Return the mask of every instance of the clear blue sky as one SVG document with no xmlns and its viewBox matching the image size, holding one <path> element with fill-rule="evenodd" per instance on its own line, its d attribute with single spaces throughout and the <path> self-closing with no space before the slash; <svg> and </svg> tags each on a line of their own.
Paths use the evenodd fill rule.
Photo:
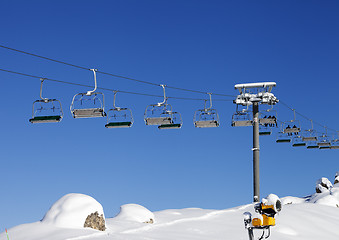
<svg viewBox="0 0 339 240">
<path fill-rule="evenodd" d="M 273 92 L 280 99 L 304 115 L 333 129 L 338 129 L 339 49 L 339 1 L 165 1 L 138 0 L 90 1 L 58 1 L 53 4 L 47 1 L 6 1 L 2 3 L 0 44 L 83 66 L 138 79 L 201 91 L 235 95 L 234 84 L 246 82 L 275 81 L 277 85 Z M 122 94 L 118 94 L 118 105 L 132 108 L 136 124 L 130 129 L 105 129 L 105 119 L 73 119 L 69 111 L 69 105 L 74 94 L 89 89 L 46 81 L 44 92 L 45 97 L 61 99 L 66 116 L 61 123 L 33 125 L 28 122 L 33 101 L 39 97 L 40 80 L 0 72 L 2 101 L 1 134 L 1 167 L 0 230 L 24 223 L 40 220 L 52 204 L 65 194 L 73 192 L 91 195 L 103 205 L 107 217 L 115 216 L 121 204 L 134 203 L 143 205 L 153 211 L 174 208 L 197 207 L 212 209 L 223 209 L 252 202 L 252 128 L 233 128 L 229 125 L 236 106 L 230 102 L 215 102 L 214 107 L 220 112 L 221 126 L 216 129 L 195 129 L 192 122 L 194 110 L 202 107 L 202 101 L 171 100 L 172 107 L 182 114 L 184 124 L 181 130 L 160 130 L 144 124 L 143 115 L 146 105 L 162 101 L 158 98 Z M 303 196 L 314 193 L 316 179 L 324 176 L 333 181 L 335 172 L 339 171 L 338 150 L 313 151 L 276 144 L 276 134 L 261 138 L 261 198 L 272 192 L 280 196 Z M 77 83 L 92 84 L 93 78 L 91 72 L 0 49 L 0 68 Z M 98 74 L 98 86 L 115 89 L 161 95 L 161 88 Z M 203 94 L 189 93 L 168 88 L 168 96 L 204 98 Z M 284 106 L 277 104 L 278 118 L 282 121 L 292 119 L 292 112 Z M 105 91 L 108 109 L 112 103 L 113 94 Z"/>
</svg>

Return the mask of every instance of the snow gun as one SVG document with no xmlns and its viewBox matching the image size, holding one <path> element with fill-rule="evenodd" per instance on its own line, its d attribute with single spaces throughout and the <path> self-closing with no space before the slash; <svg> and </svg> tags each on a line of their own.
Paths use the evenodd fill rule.
<svg viewBox="0 0 339 240">
<path fill-rule="evenodd" d="M 255 212 L 261 214 L 254 218 L 252 218 L 252 214 L 249 212 L 244 212 L 244 221 L 245 227 L 248 231 L 249 236 L 249 240 L 254 240 L 254 235 L 253 230 L 256 229 L 262 230 L 262 234 L 259 240 L 265 239 L 269 238 L 270 234 L 270 227 L 275 225 L 275 218 L 274 218 L 277 213 L 281 211 L 282 207 L 282 203 L 278 196 L 274 194 L 270 194 L 265 198 L 263 198 L 261 202 L 254 205 Z"/>
</svg>

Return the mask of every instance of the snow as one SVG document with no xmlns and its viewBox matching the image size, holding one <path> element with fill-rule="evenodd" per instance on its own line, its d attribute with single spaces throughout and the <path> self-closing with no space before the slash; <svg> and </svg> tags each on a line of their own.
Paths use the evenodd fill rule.
<svg viewBox="0 0 339 240">
<path fill-rule="evenodd" d="M 102 206 L 90 196 L 79 194 L 68 194 L 56 202 L 46 214 L 43 220 L 33 223 L 20 225 L 8 230 L 9 238 L 14 240 L 103 240 L 107 239 L 126 240 L 171 240 L 175 239 L 186 240 L 202 240 L 211 239 L 220 240 L 229 239 L 248 240 L 248 235 L 243 223 L 245 211 L 254 214 L 254 203 L 229 209 L 221 210 L 209 210 L 197 208 L 171 209 L 155 212 L 151 212 L 143 206 L 135 204 L 128 204 L 120 206 L 120 213 L 113 218 L 106 219 L 106 231 L 100 231 L 81 227 L 79 223 L 84 221 L 85 213 L 96 211 L 103 215 Z M 276 216 L 276 226 L 272 227 L 270 240 L 277 240 L 317 240 L 321 239 L 334 240 L 339 240 L 339 208 L 335 204 L 339 202 L 339 187 L 333 187 L 330 191 L 314 194 L 305 198 L 287 197 L 281 199 L 283 204 L 282 210 Z M 276 202 L 276 197 L 272 195 L 265 199 L 269 202 Z M 150 219 L 157 220 L 152 224 L 144 222 Z M 0 239 L 6 239 L 5 233 L 0 233 Z M 255 229 L 256 240 L 261 233 Z"/>
<path fill-rule="evenodd" d="M 337 183 L 334 187 L 321 193 L 316 193 L 310 196 L 304 198 L 290 197 L 291 196 L 287 197 L 281 199 L 283 205 L 293 204 L 310 203 L 314 203 L 328 206 L 335 207 L 339 208 L 339 187 Z"/>
<path fill-rule="evenodd" d="M 267 206 L 271 205 L 275 205 L 278 201 L 280 201 L 279 197 L 277 195 L 273 194 L 269 194 L 267 197 L 262 199 L 262 203 Z"/>
<path fill-rule="evenodd" d="M 58 227 L 69 228 L 83 228 L 86 219 L 89 214 L 97 212 L 104 216 L 103 208 L 100 203 L 93 198 L 89 196 L 82 194 L 72 193 L 64 196 L 56 202 L 53 205 L 45 215 L 41 222 L 45 224 L 50 224 Z"/>
<path fill-rule="evenodd" d="M 136 204 L 125 204 L 120 207 L 120 211 L 116 217 L 115 218 L 115 219 L 127 221 L 132 221 L 142 223 L 148 222 L 152 221 L 153 223 L 155 222 L 155 218 L 153 213 L 146 208 L 140 205 Z"/>
<path fill-rule="evenodd" d="M 233 87 L 236 89 L 243 88 L 254 88 L 265 87 L 272 86 L 272 87 L 276 86 L 276 82 L 260 82 L 256 83 L 251 83 L 237 84 Z"/>
</svg>

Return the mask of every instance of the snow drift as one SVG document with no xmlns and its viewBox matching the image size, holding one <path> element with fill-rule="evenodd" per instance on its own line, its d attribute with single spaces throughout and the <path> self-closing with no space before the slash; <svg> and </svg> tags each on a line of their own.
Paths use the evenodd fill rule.
<svg viewBox="0 0 339 240">
<path fill-rule="evenodd" d="M 67 228 L 84 228 L 84 224 L 88 216 L 93 213 L 97 212 L 104 217 L 104 213 L 102 205 L 93 198 L 87 195 L 81 194 L 72 193 L 64 196 L 57 201 L 52 206 L 41 221 L 43 223 L 47 224 L 51 224 L 58 227 Z"/>
<path fill-rule="evenodd" d="M 146 208 L 140 205 L 136 204 L 125 204 L 120 207 L 120 211 L 116 217 L 115 218 L 115 219 L 128 221 L 132 221 L 142 223 L 153 223 L 155 222 L 155 218 L 153 213 Z"/>
</svg>

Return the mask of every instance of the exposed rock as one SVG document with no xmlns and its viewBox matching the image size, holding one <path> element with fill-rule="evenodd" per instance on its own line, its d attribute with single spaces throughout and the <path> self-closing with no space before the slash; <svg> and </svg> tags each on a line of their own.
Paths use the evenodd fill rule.
<svg viewBox="0 0 339 240">
<path fill-rule="evenodd" d="M 335 184 L 339 183 L 339 171 L 337 172 L 336 173 L 334 183 Z"/>
<path fill-rule="evenodd" d="M 328 191 L 333 187 L 331 183 L 327 178 L 323 177 L 317 181 L 316 186 L 316 192 L 318 193 L 322 193 Z"/>
<path fill-rule="evenodd" d="M 87 217 L 84 224 L 84 227 L 86 227 L 102 231 L 105 231 L 106 227 L 105 226 L 105 220 L 103 214 L 99 215 L 100 214 L 96 211 L 95 213 L 92 213 L 89 215 Z"/>
<path fill-rule="evenodd" d="M 154 222 L 154 221 L 151 217 L 149 221 L 145 221 L 144 223 L 146 223 L 153 224 Z"/>
</svg>

